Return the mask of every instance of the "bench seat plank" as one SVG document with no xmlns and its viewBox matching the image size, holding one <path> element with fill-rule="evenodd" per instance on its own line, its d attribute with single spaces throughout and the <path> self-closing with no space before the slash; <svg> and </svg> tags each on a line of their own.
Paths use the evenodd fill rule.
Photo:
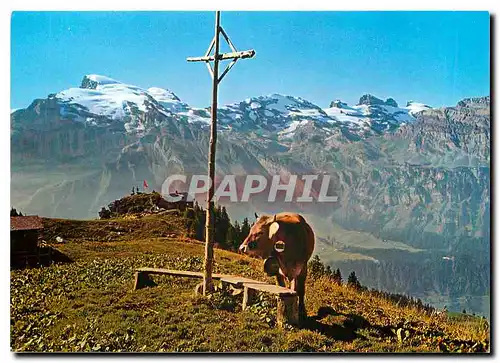
<svg viewBox="0 0 500 363">
<path fill-rule="evenodd" d="M 213 274 L 211 278 L 241 287 L 245 287 L 256 290 L 269 293 L 280 296 L 295 296 L 296 292 L 290 289 L 283 287 L 266 283 L 248 278 L 236 276 L 220 274 Z M 173 276 L 186 277 L 203 278 L 204 276 L 203 272 L 195 272 L 191 271 L 175 270 L 156 268 L 138 268 L 136 271 L 140 273 L 151 274 L 171 275 Z"/>
<path fill-rule="evenodd" d="M 152 274 L 169 275 L 183 277 L 188 277 L 203 278 L 204 276 L 203 272 L 198 272 L 178 270 L 174 270 L 157 268 L 139 268 L 135 270 L 138 272 Z M 220 279 L 220 277 L 224 275 L 218 274 L 214 274 L 213 273 L 212 278 L 216 279 Z"/>
<path fill-rule="evenodd" d="M 269 293 L 280 296 L 295 296 L 296 292 L 290 289 L 283 287 L 275 285 L 268 284 L 262 283 L 257 284 L 249 282 L 250 283 L 244 283 L 243 285 L 248 288 L 260 291 Z"/>
<path fill-rule="evenodd" d="M 156 268 L 139 268 L 135 271 L 139 272 L 151 274 L 170 275 L 182 277 L 186 277 L 203 278 L 204 276 L 203 272 L 196 272 L 190 271 L 176 270 Z M 213 274 L 211 278 L 218 280 L 242 287 L 243 283 L 266 284 L 260 281 L 244 277 L 236 276 L 232 275 L 218 274 Z"/>
<path fill-rule="evenodd" d="M 237 276 L 228 275 L 224 275 L 220 277 L 220 281 L 228 283 L 235 286 L 236 287 L 244 287 L 242 286 L 246 283 L 263 284 L 267 284 L 266 283 L 248 278 Z"/>
</svg>

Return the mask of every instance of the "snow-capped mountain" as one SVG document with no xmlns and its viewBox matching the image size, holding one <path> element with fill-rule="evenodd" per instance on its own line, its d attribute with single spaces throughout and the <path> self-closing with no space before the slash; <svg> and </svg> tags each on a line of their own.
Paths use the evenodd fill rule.
<svg viewBox="0 0 500 363">
<path fill-rule="evenodd" d="M 385 101 L 379 99 L 371 95 L 365 95 L 360 98 L 359 104 L 351 106 L 339 100 L 332 102 L 329 108 L 324 110 L 328 116 L 342 123 L 349 125 L 352 129 L 365 130 L 373 129 L 379 131 L 383 131 L 405 123 L 413 122 L 420 111 L 430 109 L 430 107 L 421 103 L 416 103 L 412 101 L 408 102 L 406 107 L 399 107 L 395 100 L 390 98 Z"/>
<path fill-rule="evenodd" d="M 83 78 L 80 88 L 69 88 L 58 93 L 53 96 L 60 107 L 59 111 L 61 118 L 65 118 L 77 122 L 82 122 L 93 125 L 97 125 L 114 121 L 122 121 L 126 132 L 139 131 L 144 131 L 145 127 L 139 116 L 154 111 L 166 117 L 171 117 L 172 113 L 168 111 L 164 108 L 152 97 L 144 90 L 136 86 L 128 85 L 107 77 L 96 75 L 88 75 Z"/>
<path fill-rule="evenodd" d="M 424 104 L 409 102 L 406 107 L 399 107 L 393 99 L 382 100 L 370 95 L 362 96 L 358 104 L 351 106 L 339 100 L 332 102 L 328 108 L 323 108 L 303 98 L 278 94 L 272 94 L 265 96 L 253 97 L 240 102 L 223 106 L 218 109 L 218 121 L 222 130 L 254 131 L 258 130 L 277 134 L 282 138 L 291 138 L 297 129 L 312 123 L 328 129 L 339 128 L 361 136 L 365 136 L 393 129 L 402 124 L 415 121 L 416 113 L 431 108 Z M 209 108 L 195 108 L 184 102 L 171 90 L 155 87 L 145 89 L 104 76 L 92 74 L 84 76 L 80 87 L 67 89 L 51 95 L 47 99 L 51 105 L 52 112 L 57 109 L 56 115 L 51 115 L 51 121 L 72 121 L 94 126 L 101 126 L 121 122 L 126 133 L 144 132 L 153 127 L 157 127 L 167 120 L 188 124 L 195 123 L 203 125 L 210 122 Z M 18 110 L 13 113 L 26 111 Z"/>
<path fill-rule="evenodd" d="M 289 127 L 295 121 L 305 120 L 308 121 L 329 122 L 331 120 L 320 107 L 300 97 L 287 96 L 279 94 L 272 94 L 270 95 L 250 98 L 238 103 L 229 104 L 218 109 L 218 116 L 222 123 L 236 129 L 243 129 L 247 128 L 258 129 L 258 128 L 269 131 L 282 131 Z"/>
<path fill-rule="evenodd" d="M 75 109 L 114 120 L 118 120 L 131 115 L 130 111 L 134 108 L 142 112 L 147 112 L 149 108 L 155 107 L 159 108 L 155 99 L 150 96 L 147 92 L 136 86 L 128 85 L 107 77 L 96 75 L 88 75 L 83 78 L 80 88 L 71 88 L 62 91 L 56 94 L 55 98 L 61 106 L 61 111 L 62 115 L 72 116 Z M 83 118 L 81 114 L 74 114 L 73 121 L 93 122 L 87 118 Z"/>
<path fill-rule="evenodd" d="M 147 127 L 156 126 L 162 122 L 164 118 L 173 118 L 178 117 L 184 119 L 188 122 L 208 122 L 209 116 L 206 110 L 196 110 L 181 101 L 172 91 L 154 87 L 146 90 L 133 85 L 129 85 L 108 77 L 93 74 L 84 76 L 80 88 L 72 88 L 59 92 L 53 96 L 60 107 L 61 118 L 68 118 L 74 121 L 84 122 L 88 124 L 97 125 L 102 122 L 107 123 L 111 121 L 122 121 L 126 132 L 144 131 Z"/>
<path fill-rule="evenodd" d="M 277 132 L 281 137 L 292 137 L 297 129 L 311 123 L 316 123 L 323 127 L 332 128 L 338 127 L 359 135 L 368 135 L 374 132 L 378 133 L 392 129 L 403 124 L 415 121 L 418 113 L 431 108 L 426 105 L 409 101 L 406 107 L 399 107 L 394 99 L 389 99 L 385 102 L 371 95 L 365 95 L 361 97 L 358 105 L 352 106 L 338 100 L 331 103 L 330 107 L 324 109 L 300 97 L 288 96 L 277 94 L 270 95 L 251 98 L 219 108 L 219 122 L 231 128 L 238 129 L 260 129 Z"/>
<path fill-rule="evenodd" d="M 181 101 L 178 96 L 173 93 L 172 91 L 156 87 L 150 87 L 147 91 L 159 104 L 169 111 L 176 114 L 182 119 L 190 123 L 198 122 L 205 123 L 210 123 L 210 116 L 209 112 L 205 109 L 199 109 L 191 107 L 187 104 Z"/>
</svg>

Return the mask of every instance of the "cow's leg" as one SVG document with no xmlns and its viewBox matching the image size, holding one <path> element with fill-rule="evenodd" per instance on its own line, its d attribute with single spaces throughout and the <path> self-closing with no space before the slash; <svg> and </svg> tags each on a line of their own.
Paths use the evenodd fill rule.
<svg viewBox="0 0 500 363">
<path fill-rule="evenodd" d="M 307 265 L 305 265 L 302 269 L 300 274 L 296 277 L 295 287 L 294 289 L 297 293 L 299 300 L 299 307 L 298 305 L 299 313 L 299 319 L 302 324 L 306 319 L 307 318 L 307 314 L 305 306 L 305 286 L 307 274 Z"/>
<path fill-rule="evenodd" d="M 279 273 L 276 276 L 276 281 L 277 285 L 281 286 L 282 287 L 286 287 L 285 278 L 284 276 Z"/>
</svg>

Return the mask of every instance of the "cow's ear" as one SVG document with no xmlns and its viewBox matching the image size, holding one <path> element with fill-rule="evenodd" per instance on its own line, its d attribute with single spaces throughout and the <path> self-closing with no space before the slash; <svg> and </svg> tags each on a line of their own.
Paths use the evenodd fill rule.
<svg viewBox="0 0 500 363">
<path fill-rule="evenodd" d="M 270 239 L 274 237 L 274 235 L 278 232 L 279 228 L 279 223 L 275 222 L 274 222 L 270 225 L 269 230 L 269 237 Z"/>
</svg>

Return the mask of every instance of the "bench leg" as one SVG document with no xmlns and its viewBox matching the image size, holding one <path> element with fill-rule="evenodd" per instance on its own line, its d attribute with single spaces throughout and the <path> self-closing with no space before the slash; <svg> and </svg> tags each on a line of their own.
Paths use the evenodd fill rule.
<svg viewBox="0 0 500 363">
<path fill-rule="evenodd" d="M 247 287 L 244 287 L 243 302 L 242 306 L 242 310 L 246 310 L 250 304 L 252 304 L 256 294 L 256 291 Z"/>
<path fill-rule="evenodd" d="M 194 293 L 195 297 L 196 296 L 201 294 L 202 296 L 203 292 L 203 282 L 200 283 L 195 286 Z"/>
<path fill-rule="evenodd" d="M 146 286 L 148 282 L 149 281 L 150 281 L 148 273 L 142 272 L 137 271 L 136 273 L 135 271 L 135 283 L 134 290 L 140 289 Z"/>
<path fill-rule="evenodd" d="M 282 328 L 286 324 L 298 326 L 299 322 L 298 305 L 297 296 L 285 296 L 277 298 L 277 325 Z"/>
</svg>

